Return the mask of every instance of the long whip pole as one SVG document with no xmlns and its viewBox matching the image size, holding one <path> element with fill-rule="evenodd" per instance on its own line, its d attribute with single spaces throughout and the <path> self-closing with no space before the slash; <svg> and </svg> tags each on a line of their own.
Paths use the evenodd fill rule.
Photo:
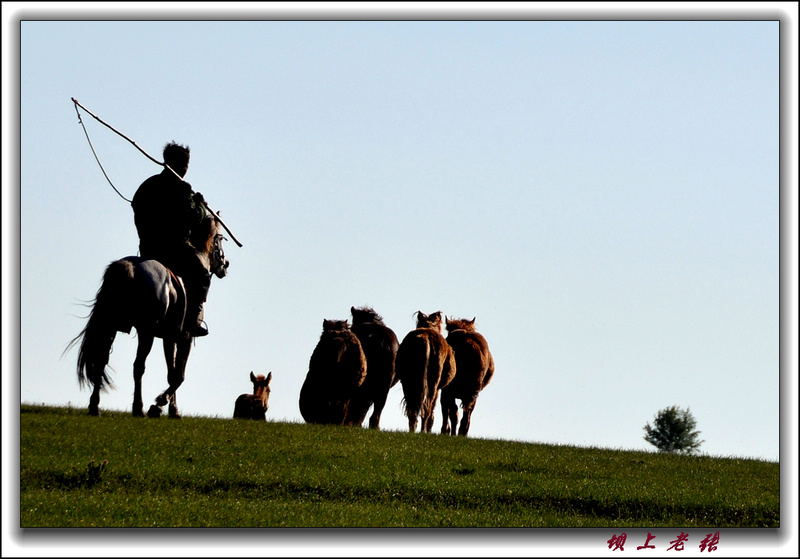
<svg viewBox="0 0 800 559">
<path fill-rule="evenodd" d="M 79 107 L 102 124 L 129 142 L 135 147 L 144 155 L 153 162 L 171 171 L 178 179 L 183 180 L 181 176 L 164 162 L 159 161 L 146 152 L 146 151 L 136 144 L 136 142 L 101 119 L 74 98 L 71 98 L 77 109 Z M 219 213 L 213 211 L 204 199 L 203 204 L 208 211 L 215 216 L 216 219 L 230 235 L 232 240 L 240 247 L 243 246 L 219 215 Z"/>
</svg>

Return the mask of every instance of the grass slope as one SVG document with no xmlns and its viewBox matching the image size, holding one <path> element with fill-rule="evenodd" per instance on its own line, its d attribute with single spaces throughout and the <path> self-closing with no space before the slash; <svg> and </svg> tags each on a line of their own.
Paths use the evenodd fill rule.
<svg viewBox="0 0 800 559">
<path fill-rule="evenodd" d="M 192 417 L 153 420 L 134 418 L 122 412 L 106 412 L 100 417 L 88 417 L 83 409 L 26 406 L 21 407 L 20 510 L 21 527 L 617 527 L 779 527 L 779 463 L 754 460 L 683 456 L 535 444 L 303 424 Z"/>
</svg>

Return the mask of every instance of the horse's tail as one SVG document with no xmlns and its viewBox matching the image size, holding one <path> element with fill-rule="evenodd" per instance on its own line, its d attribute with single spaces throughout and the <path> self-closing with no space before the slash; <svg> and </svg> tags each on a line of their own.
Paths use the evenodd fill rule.
<svg viewBox="0 0 800 559">
<path fill-rule="evenodd" d="M 431 347 L 427 336 L 421 332 L 413 332 L 404 339 L 397 352 L 395 366 L 396 373 L 401 381 L 404 397 L 403 402 L 406 416 L 410 418 L 416 417 L 425 409 L 428 390 L 428 371 L 431 354 Z"/>
<path fill-rule="evenodd" d="M 101 389 L 112 385 L 110 377 L 106 370 L 112 345 L 118 330 L 129 332 L 132 325 L 121 304 L 124 286 L 133 278 L 133 264 L 126 260 L 118 260 L 110 264 L 106 269 L 101 286 L 97 293 L 85 327 L 70 343 L 65 352 L 80 341 L 77 363 L 77 374 L 81 388 L 88 382 Z"/>
</svg>

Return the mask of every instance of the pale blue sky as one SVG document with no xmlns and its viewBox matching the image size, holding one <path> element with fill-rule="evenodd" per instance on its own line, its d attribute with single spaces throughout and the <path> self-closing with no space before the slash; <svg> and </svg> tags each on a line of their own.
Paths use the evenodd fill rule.
<svg viewBox="0 0 800 559">
<path fill-rule="evenodd" d="M 269 420 L 300 422 L 299 391 L 324 318 L 348 319 L 350 305 L 372 305 L 401 338 L 414 327 L 413 312 L 442 310 L 448 316 L 476 318 L 498 364 L 495 378 L 479 398 L 469 436 L 649 451 L 642 429 L 658 410 L 673 404 L 693 410 L 706 454 L 778 460 L 780 435 L 797 438 L 796 394 L 788 411 L 779 395 L 780 331 L 779 242 L 796 244 L 796 158 L 791 165 L 792 237 L 779 238 L 779 128 L 787 125 L 796 149 L 796 125 L 779 112 L 779 34 L 788 32 L 785 13 L 791 13 L 792 66 L 797 65 L 796 6 L 759 4 L 754 15 L 775 14 L 773 21 L 738 21 L 722 12 L 718 21 L 677 21 L 661 5 L 653 15 L 674 21 L 102 21 L 32 21 L 9 23 L 19 34 L 20 76 L 12 75 L 4 47 L 4 81 L 20 80 L 19 193 L 20 254 L 19 393 L 22 402 L 87 407 L 89 392 L 78 389 L 74 352 L 61 352 L 84 325 L 85 301 L 92 300 L 108 262 L 137 251 L 131 208 L 106 184 L 83 135 L 70 97 L 74 97 L 156 157 L 169 139 L 192 146 L 192 163 L 186 178 L 223 216 L 245 247 L 227 243 L 230 276 L 212 283 L 206 315 L 212 335 L 197 341 L 178 400 L 184 414 L 231 417 L 236 396 L 251 389 L 248 374 L 274 372 Z M 117 187 L 129 198 L 144 179 L 160 170 L 125 141 L 84 114 L 97 153 Z M 117 390 L 103 395 L 100 407 L 130 411 L 135 337 L 119 334 L 111 358 Z M 163 358 L 157 346 L 150 356 L 143 392 L 147 403 L 167 386 Z M 501 16 L 564 19 L 550 4 L 493 5 Z M 383 415 L 383 428 L 405 431 L 400 388 L 395 387 Z M 796 265 L 793 258 L 789 310 L 789 325 L 796 335 Z M 4 308 L 13 246 L 4 228 Z M 18 180 L 4 171 L 4 225 L 15 208 L 6 185 Z M 16 410 L 17 389 L 4 374 L 5 410 Z M 795 395 L 797 345 L 783 379 Z M 476 540 L 469 550 L 514 552 L 515 540 L 500 548 Z M 170 3 L 153 17 L 181 19 L 180 9 Z M 18 132 L 4 129 L 4 161 Z M 3 117 L 17 112 L 4 85 Z M 17 329 L 15 319 L 4 313 L 4 333 Z M 601 553 L 602 544 L 589 541 L 584 553 Z M 243 13 L 242 17 L 272 17 L 273 12 Z M 553 540 L 552 553 L 563 552 L 564 542 Z M 796 74 L 789 104 L 796 109 Z M 42 14 L 30 3 L 27 19 Z M 715 17 L 706 5 L 697 18 Z M 370 555 L 385 553 L 376 541 Z"/>
<path fill-rule="evenodd" d="M 674 404 L 693 409 L 708 453 L 778 459 L 778 170 L 778 22 L 709 22 L 23 22 L 21 31 L 22 401 L 85 406 L 89 396 L 76 385 L 74 352 L 60 358 L 65 345 L 83 326 L 81 301 L 92 298 L 108 261 L 137 251 L 131 208 L 110 189 L 91 155 L 70 99 L 74 97 L 156 157 L 168 139 L 191 145 L 192 163 L 187 178 L 224 217 L 245 248 L 227 244 L 231 275 L 213 283 L 206 310 L 211 336 L 197 342 L 178 398 L 184 413 L 230 417 L 235 396 L 250 389 L 248 374 L 274 372 L 271 419 L 299 420 L 297 397 L 324 318 L 347 318 L 351 305 L 373 305 L 401 339 L 412 327 L 415 310 L 476 318 L 497 360 L 497 375 L 477 403 L 472 436 L 644 450 L 642 428 L 660 408 Z M 116 186 L 128 196 L 158 167 L 93 119 L 85 119 L 99 155 Z M 120 334 L 112 359 L 118 389 L 100 401 L 106 408 L 129 409 L 132 386 L 130 368 L 136 340 Z M 144 398 L 151 400 L 165 385 L 163 358 L 156 349 L 149 362 Z M 397 387 L 384 414 L 385 428 L 404 428 Z"/>
<path fill-rule="evenodd" d="M 88 147 L 70 98 L 74 97 L 158 158 L 166 140 L 184 142 L 193 149 L 188 179 L 224 217 L 245 247 L 227 243 L 231 274 L 213 282 L 206 311 L 211 335 L 197 342 L 178 399 L 184 414 L 230 417 L 236 396 L 251 389 L 247 374 L 274 372 L 270 419 L 300 421 L 297 397 L 324 318 L 348 318 L 350 305 L 373 305 L 402 340 L 418 310 L 476 319 L 497 360 L 497 376 L 478 400 L 471 436 L 630 449 L 649 449 L 641 430 L 659 409 L 674 404 L 693 410 L 708 454 L 779 458 L 779 94 L 778 21 L 458 22 L 28 22 L 21 26 L 21 401 L 85 407 L 89 399 L 74 377 L 75 352 L 60 354 L 84 323 L 81 302 L 93 298 L 106 263 L 137 251 L 131 208 L 108 187 Z M 141 181 L 159 169 L 127 143 L 85 115 L 98 155 L 116 186 L 130 198 Z M 118 389 L 102 397 L 101 408 L 130 409 L 135 338 L 120 334 L 111 357 Z M 144 400 L 151 401 L 166 385 L 163 358 L 157 347 L 148 362 Z M 384 428 L 405 430 L 397 386 L 383 415 Z"/>
</svg>

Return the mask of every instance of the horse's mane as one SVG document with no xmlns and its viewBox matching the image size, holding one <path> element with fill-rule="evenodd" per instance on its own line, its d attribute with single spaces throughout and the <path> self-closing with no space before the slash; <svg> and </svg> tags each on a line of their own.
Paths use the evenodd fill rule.
<svg viewBox="0 0 800 559">
<path fill-rule="evenodd" d="M 448 332 L 453 332 L 459 330 L 470 332 L 475 332 L 475 325 L 474 327 L 475 319 L 474 317 L 472 320 L 464 319 L 451 319 L 447 318 L 446 321 L 446 328 Z"/>
<path fill-rule="evenodd" d="M 432 329 L 441 332 L 442 326 L 441 311 L 437 311 L 428 315 L 425 314 L 418 310 L 416 313 L 417 328 L 423 328 Z"/>
<path fill-rule="evenodd" d="M 192 244 L 198 252 L 208 255 L 214 250 L 214 243 L 216 231 L 214 216 L 206 216 L 192 232 L 190 240 Z"/>
<path fill-rule="evenodd" d="M 383 325 L 383 317 L 376 312 L 372 307 L 365 307 L 367 306 L 358 308 L 352 307 L 351 312 L 354 324 L 357 322 L 364 323 L 371 322 Z"/>
<path fill-rule="evenodd" d="M 337 320 L 323 319 L 323 332 L 338 331 L 349 330 L 349 325 L 347 320 Z"/>
</svg>

